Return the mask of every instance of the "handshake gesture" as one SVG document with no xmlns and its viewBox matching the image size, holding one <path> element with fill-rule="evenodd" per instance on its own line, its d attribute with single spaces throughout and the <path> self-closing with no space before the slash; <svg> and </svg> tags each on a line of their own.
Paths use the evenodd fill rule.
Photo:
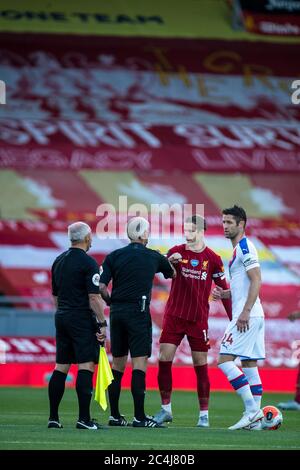
<svg viewBox="0 0 300 470">
<path fill-rule="evenodd" d="M 174 253 L 168 257 L 168 261 L 173 264 L 178 264 L 181 260 L 182 262 L 182 255 L 180 253 L 176 252 L 177 253 Z"/>
</svg>

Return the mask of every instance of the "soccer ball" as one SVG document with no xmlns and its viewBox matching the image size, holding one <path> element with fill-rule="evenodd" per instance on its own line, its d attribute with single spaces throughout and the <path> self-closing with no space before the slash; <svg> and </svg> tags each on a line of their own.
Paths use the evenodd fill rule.
<svg viewBox="0 0 300 470">
<path fill-rule="evenodd" d="M 277 430 L 281 425 L 283 421 L 283 417 L 281 411 L 277 408 L 274 406 L 265 406 L 262 410 L 264 414 L 264 416 L 261 422 L 262 422 L 262 429 L 265 430 Z"/>
</svg>

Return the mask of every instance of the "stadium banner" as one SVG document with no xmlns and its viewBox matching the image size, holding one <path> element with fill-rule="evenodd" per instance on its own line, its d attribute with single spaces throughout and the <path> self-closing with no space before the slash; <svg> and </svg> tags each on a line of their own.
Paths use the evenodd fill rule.
<svg viewBox="0 0 300 470">
<path fill-rule="evenodd" d="M 299 364 L 300 356 L 300 328 L 286 319 L 266 319 L 266 359 L 259 363 L 265 368 L 278 368 L 282 367 L 293 368 Z M 2 363 L 25 363 L 32 364 L 55 363 L 55 338 L 47 337 L 10 337 L 2 336 L 0 339 L 0 346 Z M 211 348 L 208 353 L 208 364 L 216 368 L 219 351 L 221 341 L 228 322 L 223 312 L 222 317 L 216 318 L 211 316 L 209 320 L 209 336 Z M 159 341 L 161 330 L 162 315 L 160 315 L 160 324 L 156 323 L 157 316 L 152 313 L 153 325 L 153 333 L 152 354 L 149 360 L 149 364 L 156 365 L 158 361 L 159 353 Z M 180 366 L 187 365 L 192 366 L 192 360 L 190 352 L 190 348 L 186 339 L 184 339 L 179 347 L 173 364 Z M 109 337 L 106 344 L 109 360 L 112 359 L 110 352 L 110 341 Z"/>
<path fill-rule="evenodd" d="M 300 5 L 298 1 L 292 0 L 278 1 L 280 0 L 239 0 L 240 8 L 239 13 L 242 17 L 243 23 L 246 30 L 251 33 L 280 36 L 300 36 Z"/>
<path fill-rule="evenodd" d="M 185 172 L 197 171 L 216 172 L 300 172 L 300 136 L 299 129 L 300 107 L 292 103 L 292 81 L 298 74 L 298 48 L 293 45 L 264 44 L 261 48 L 251 44 L 245 48 L 245 43 L 235 43 L 225 46 L 217 41 L 191 41 L 143 40 L 138 45 L 130 39 L 122 41 L 122 46 L 114 37 L 103 41 L 72 43 L 61 37 L 61 41 L 40 42 L 38 50 L 30 40 L 21 45 L 14 40 L 8 41 L 8 47 L 0 49 L 1 79 L 6 84 L 7 104 L 0 107 L 0 168 L 38 168 L 79 170 L 84 168 L 125 171 L 131 169 L 146 171 L 162 169 L 167 172 L 175 168 Z M 285 68 L 276 59 L 281 55 L 285 57 Z"/>
<path fill-rule="evenodd" d="M 145 171 L 158 170 L 171 171 L 175 169 L 185 172 L 199 171 L 212 172 L 275 172 L 279 173 L 292 172 L 300 172 L 300 137 L 299 126 L 294 126 L 288 129 L 279 128 L 274 125 L 263 128 L 258 125 L 240 125 L 236 124 L 228 126 L 184 124 L 169 126 L 157 126 L 135 122 L 119 123 L 106 123 L 93 121 L 83 122 L 71 120 L 34 121 L 0 119 L 0 168 L 60 169 L 65 170 L 97 169 L 118 171 L 135 170 Z"/>
<path fill-rule="evenodd" d="M 53 33 L 93 34 L 97 35 L 140 36 L 158 36 L 191 37 L 199 35 L 199 22 L 204 14 L 209 14 L 208 1 L 202 0 L 201 5 L 189 0 L 184 4 L 179 0 L 172 0 L 172 8 L 169 2 L 160 2 L 156 0 L 129 0 L 124 3 L 117 0 L 111 0 L 107 2 L 100 2 L 96 0 L 90 0 L 83 5 L 81 1 L 60 0 L 59 5 L 54 5 L 44 0 L 37 2 L 33 0 L 26 1 L 26 7 L 18 1 L 13 1 L 2 0 L 0 14 L 0 29 L 4 31 L 20 32 Z M 220 2 L 214 2 L 216 7 L 220 12 Z M 206 27 L 207 33 L 210 28 Z M 223 22 L 219 20 L 219 24 Z"/>
<path fill-rule="evenodd" d="M 46 387 L 50 379 L 54 367 L 54 363 L 40 364 L 0 364 L 0 386 L 15 386 Z M 264 392 L 278 392 L 294 393 L 297 374 L 297 369 L 287 369 L 285 368 L 273 369 L 260 368 L 260 374 L 264 388 Z M 178 367 L 173 367 L 172 374 L 173 386 L 173 390 L 178 390 L 195 391 L 197 387 L 194 368 L 190 366 L 182 366 Z M 211 391 L 221 391 L 232 392 L 232 388 L 225 376 L 217 367 L 209 367 L 209 372 Z M 155 366 L 149 366 L 147 370 L 146 379 L 146 384 L 147 390 L 158 390 L 157 378 L 158 368 Z M 77 366 L 72 366 L 67 377 L 66 386 L 74 387 L 76 382 L 77 370 Z M 131 368 L 128 366 L 125 371 L 122 381 L 122 388 L 130 390 L 131 385 Z M 94 381 L 97 375 L 94 374 Z"/>
<path fill-rule="evenodd" d="M 192 0 L 173 0 L 162 2 L 158 0 L 128 0 L 124 2 L 117 0 L 111 0 L 107 2 L 99 2 L 99 0 L 90 0 L 84 4 L 78 0 L 60 0 L 59 4 L 55 5 L 44 0 L 27 0 L 25 4 L 17 0 L 2 0 L 0 11 L 0 31 L 18 32 L 55 33 L 91 35 L 101 36 L 106 35 L 142 37 L 146 36 L 169 37 L 187 37 L 218 38 L 231 40 L 242 39 L 252 40 L 251 35 L 241 31 L 233 31 L 228 20 L 228 7 L 224 0 L 203 0 L 199 2 Z"/>
</svg>

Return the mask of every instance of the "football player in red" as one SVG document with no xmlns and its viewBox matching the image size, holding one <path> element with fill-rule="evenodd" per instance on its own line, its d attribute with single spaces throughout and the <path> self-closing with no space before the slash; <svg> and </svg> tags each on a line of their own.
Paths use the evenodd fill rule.
<svg viewBox="0 0 300 470">
<path fill-rule="evenodd" d="M 209 427 L 208 410 L 210 386 L 207 362 L 207 353 L 209 348 L 208 325 L 209 303 L 212 281 L 223 289 L 227 289 L 223 263 L 219 255 L 205 245 L 204 234 L 206 227 L 206 221 L 201 215 L 194 215 L 186 219 L 184 226 L 184 232 L 186 243 L 171 248 L 166 256 L 174 266 L 177 272 L 176 278 L 172 280 L 171 290 L 165 310 L 162 331 L 160 339 L 160 348 L 158 381 L 162 405 L 161 410 L 154 416 L 154 420 L 159 424 L 172 421 L 171 395 L 172 391 L 172 364 L 177 348 L 186 334 L 191 350 L 192 358 L 197 380 L 197 388 L 200 410 L 197 427 Z M 223 303 L 230 321 L 231 319 L 231 301 L 223 298 Z"/>
</svg>

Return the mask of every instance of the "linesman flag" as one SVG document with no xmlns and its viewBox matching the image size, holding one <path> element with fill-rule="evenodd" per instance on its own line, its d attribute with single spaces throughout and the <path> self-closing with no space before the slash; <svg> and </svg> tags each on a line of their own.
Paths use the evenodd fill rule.
<svg viewBox="0 0 300 470">
<path fill-rule="evenodd" d="M 113 375 L 111 369 L 106 352 L 105 347 L 101 346 L 100 347 L 97 376 L 96 378 L 95 401 L 97 401 L 104 411 L 107 409 L 106 390 L 111 383 L 113 379 Z"/>
</svg>

